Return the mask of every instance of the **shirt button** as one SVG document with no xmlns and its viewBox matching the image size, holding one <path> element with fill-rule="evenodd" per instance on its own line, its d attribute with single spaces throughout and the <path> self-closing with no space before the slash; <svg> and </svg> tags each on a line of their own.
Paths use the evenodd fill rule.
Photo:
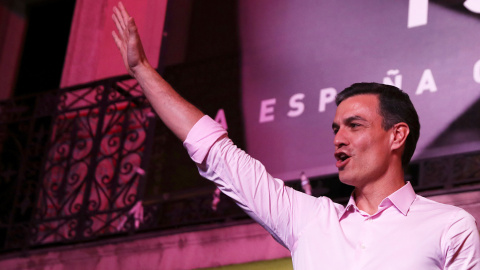
<svg viewBox="0 0 480 270">
<path fill-rule="evenodd" d="M 366 250 L 366 246 L 362 243 L 361 245 L 360 243 L 360 248 L 364 250 L 365 248 Z"/>
</svg>

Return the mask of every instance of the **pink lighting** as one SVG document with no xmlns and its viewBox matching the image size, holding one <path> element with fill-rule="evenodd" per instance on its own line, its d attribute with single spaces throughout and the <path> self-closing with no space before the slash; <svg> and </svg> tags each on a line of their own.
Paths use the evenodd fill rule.
<svg viewBox="0 0 480 270">
<path fill-rule="evenodd" d="M 61 83 L 61 87 L 71 86 L 104 78 L 126 74 L 124 65 L 117 54 L 117 49 L 111 37 L 111 32 L 114 28 L 114 24 L 110 18 L 113 7 L 118 1 L 116 0 L 77 0 L 69 41 Z M 152 64 L 156 67 L 159 58 L 166 7 L 167 0 L 158 1 L 154 0 L 134 1 L 136 0 L 126 0 L 122 2 L 129 8 L 136 19 L 136 23 L 140 30 L 140 34 L 143 38 L 144 49 L 149 59 L 153 59 Z"/>
</svg>

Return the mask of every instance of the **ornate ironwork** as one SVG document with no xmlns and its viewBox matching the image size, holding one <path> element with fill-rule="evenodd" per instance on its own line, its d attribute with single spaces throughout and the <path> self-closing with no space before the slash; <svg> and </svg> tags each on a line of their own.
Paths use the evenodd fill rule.
<svg viewBox="0 0 480 270">
<path fill-rule="evenodd" d="M 109 234 L 126 232 L 132 229 L 130 223 L 125 221 L 134 205 L 142 199 L 145 170 L 153 136 L 154 116 L 137 83 L 132 80 L 119 79 L 103 81 L 61 90 L 45 95 L 7 101 L 0 104 L 1 115 L 0 130 L 1 149 L 2 158 L 0 180 L 3 209 L 0 221 L 0 232 L 4 250 L 9 250 L 53 243 L 59 243 L 86 240 Z"/>
<path fill-rule="evenodd" d="M 122 81 L 112 84 L 70 89 L 61 92 L 58 112 L 55 116 L 49 150 L 45 163 L 45 170 L 41 181 L 39 197 L 34 218 L 35 225 L 31 240 L 33 244 L 68 241 L 96 237 L 107 234 L 122 232 L 126 230 L 122 220 L 137 201 L 141 199 L 139 192 L 144 169 L 142 163 L 145 152 L 148 147 L 146 138 L 154 117 L 137 84 L 132 81 Z"/>
</svg>

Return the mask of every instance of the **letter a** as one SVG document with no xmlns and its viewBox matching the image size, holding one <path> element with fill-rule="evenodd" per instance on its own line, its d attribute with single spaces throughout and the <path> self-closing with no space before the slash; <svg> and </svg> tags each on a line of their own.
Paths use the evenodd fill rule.
<svg viewBox="0 0 480 270">
<path fill-rule="evenodd" d="M 421 78 L 418 86 L 416 91 L 416 95 L 420 95 L 421 94 L 425 91 L 427 90 L 431 92 L 435 92 L 437 91 L 437 87 L 432 73 L 430 69 L 425 69 Z"/>
<path fill-rule="evenodd" d="M 215 121 L 221 124 L 224 129 L 227 130 L 228 130 L 228 127 L 226 119 L 224 110 L 223 109 L 219 109 L 215 117 Z"/>
</svg>

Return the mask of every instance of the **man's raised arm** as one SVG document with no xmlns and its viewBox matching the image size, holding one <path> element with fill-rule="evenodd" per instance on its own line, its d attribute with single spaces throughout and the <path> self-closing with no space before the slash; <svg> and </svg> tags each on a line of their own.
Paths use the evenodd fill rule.
<svg viewBox="0 0 480 270">
<path fill-rule="evenodd" d="M 123 4 L 119 2 L 118 6 L 114 7 L 112 16 L 118 31 L 118 35 L 115 31 L 111 32 L 118 48 L 119 49 L 128 72 L 138 81 L 148 99 L 156 112 L 169 129 L 171 129 L 178 138 L 184 141 L 193 125 L 204 115 L 201 111 L 181 97 L 155 70 L 149 63 L 144 52 L 142 44 L 133 18 L 129 16 Z"/>
</svg>

